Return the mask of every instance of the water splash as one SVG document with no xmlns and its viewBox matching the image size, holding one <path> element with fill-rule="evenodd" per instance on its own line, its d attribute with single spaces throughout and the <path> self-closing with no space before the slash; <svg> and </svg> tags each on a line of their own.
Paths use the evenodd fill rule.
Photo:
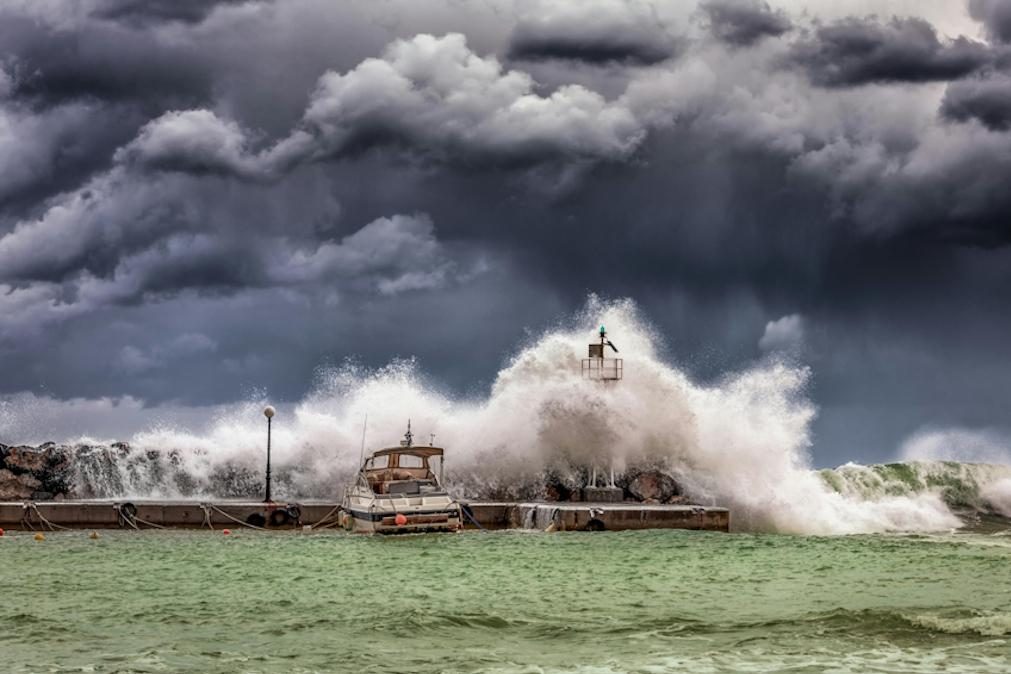
<svg viewBox="0 0 1011 674">
<path fill-rule="evenodd" d="M 546 473 L 571 484 L 583 483 L 588 465 L 654 465 L 672 474 L 694 501 L 732 507 L 734 528 L 803 533 L 852 533 L 897 530 L 944 530 L 960 524 L 943 502 L 940 488 L 902 492 L 843 489 L 810 468 L 810 424 L 817 411 L 806 395 L 808 369 L 770 358 L 704 387 L 660 359 L 658 335 L 630 300 L 606 302 L 592 296 L 582 311 L 533 340 L 500 370 L 487 398 L 457 401 L 428 383 L 414 361 L 397 361 L 376 371 L 351 364 L 319 371 L 315 391 L 294 406 L 281 408 L 274 422 L 275 493 L 295 497 L 336 496 L 358 465 L 363 418 L 368 414 L 367 448 L 395 445 L 409 417 L 422 440 L 431 432 L 447 451 L 449 481 L 456 492 L 469 497 L 538 498 Z M 257 399 L 223 409 L 209 426 L 200 432 L 165 424 L 134 435 L 127 446 L 90 447 L 78 456 L 78 485 L 84 494 L 104 496 L 252 495 L 259 492 L 266 431 L 261 411 L 266 400 Z M 624 358 L 624 380 L 618 383 L 588 382 L 581 377 L 580 361 L 599 324 L 607 325 Z"/>
</svg>

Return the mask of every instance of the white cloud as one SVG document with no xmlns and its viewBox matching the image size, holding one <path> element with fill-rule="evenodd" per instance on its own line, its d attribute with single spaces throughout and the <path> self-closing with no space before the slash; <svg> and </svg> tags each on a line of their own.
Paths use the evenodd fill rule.
<svg viewBox="0 0 1011 674">
<path fill-rule="evenodd" d="M 250 178 L 259 176 L 259 168 L 253 156 L 249 155 L 247 134 L 236 122 L 220 118 L 209 110 L 198 109 L 168 112 L 146 124 L 131 143 L 116 152 L 115 159 L 120 162 L 133 162 L 150 168 L 200 173 L 204 172 L 230 174 Z"/>
<path fill-rule="evenodd" d="M 481 57 L 470 49 L 463 34 L 451 33 L 441 37 L 423 34 L 390 43 L 381 58 L 368 58 L 346 73 L 330 71 L 320 76 L 298 129 L 268 148 L 254 154 L 250 134 L 234 122 L 203 109 L 171 112 L 147 124 L 134 141 L 116 153 L 117 161 L 135 163 L 154 169 L 221 173 L 254 180 L 273 180 L 300 163 L 334 157 L 375 146 L 392 146 L 440 159 L 531 165 L 546 162 L 586 162 L 627 159 L 644 139 L 647 129 L 623 101 L 609 101 L 595 91 L 579 85 L 565 85 L 544 96 L 537 92 L 537 84 L 527 72 L 506 69 L 494 55 Z"/>
<path fill-rule="evenodd" d="M 791 314 L 767 323 L 763 335 L 759 341 L 759 348 L 764 352 L 797 353 L 803 348 L 805 336 L 805 327 L 803 317 L 798 314 Z"/>
<path fill-rule="evenodd" d="M 547 96 L 537 94 L 532 76 L 519 70 L 506 70 L 494 56 L 480 57 L 471 50 L 462 34 L 451 33 L 442 37 L 422 34 L 408 40 L 397 40 L 387 47 L 384 57 L 367 59 L 346 74 L 328 72 L 320 78 L 303 121 L 318 136 L 327 153 L 339 153 L 356 144 L 378 138 L 438 154 L 457 151 L 493 159 L 518 160 L 562 158 L 616 159 L 628 156 L 643 138 L 644 129 L 627 109 L 605 100 L 600 94 L 578 85 L 564 86 Z"/>
</svg>

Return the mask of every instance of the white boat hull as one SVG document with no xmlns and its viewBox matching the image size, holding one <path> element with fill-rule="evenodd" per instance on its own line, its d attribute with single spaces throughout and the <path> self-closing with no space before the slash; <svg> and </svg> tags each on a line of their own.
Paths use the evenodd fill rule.
<svg viewBox="0 0 1011 674">
<path fill-rule="evenodd" d="M 463 527 L 461 507 L 447 495 L 442 494 L 420 497 L 402 498 L 376 497 L 357 489 L 346 497 L 342 506 L 342 519 L 345 529 L 354 533 L 375 533 L 390 534 L 457 531 Z"/>
</svg>

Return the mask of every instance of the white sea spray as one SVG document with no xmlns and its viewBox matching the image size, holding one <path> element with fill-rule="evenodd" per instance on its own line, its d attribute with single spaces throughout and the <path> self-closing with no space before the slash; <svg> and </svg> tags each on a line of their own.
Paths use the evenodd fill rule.
<svg viewBox="0 0 1011 674">
<path fill-rule="evenodd" d="M 359 463 L 363 423 L 367 414 L 366 449 L 396 444 L 410 419 L 417 441 L 446 446 L 449 483 L 458 494 L 474 497 L 536 498 L 547 473 L 571 484 L 584 483 L 589 466 L 618 469 L 648 463 L 672 474 L 693 501 L 731 507 L 735 529 L 803 533 L 859 533 L 885 531 L 939 531 L 960 526 L 943 498 L 950 484 L 924 477 L 916 484 L 884 479 L 871 468 L 851 465 L 835 471 L 813 471 L 809 457 L 810 426 L 817 410 L 806 394 L 809 369 L 770 357 L 710 384 L 699 384 L 660 357 L 661 340 L 631 301 L 604 302 L 592 297 L 583 311 L 523 345 L 499 372 L 487 396 L 458 400 L 429 383 L 414 360 L 400 360 L 374 371 L 352 364 L 320 370 L 313 392 L 294 405 L 281 404 L 273 425 L 275 492 L 294 497 L 336 497 Z M 77 458 L 77 481 L 83 492 L 100 497 L 242 496 L 259 491 L 267 430 L 261 413 L 267 397 L 255 396 L 246 402 L 219 408 L 216 417 L 203 427 L 162 423 L 134 435 L 125 446 L 105 446 L 88 439 Z M 607 384 L 583 379 L 579 365 L 600 324 L 606 325 L 624 360 L 624 380 Z"/>
</svg>

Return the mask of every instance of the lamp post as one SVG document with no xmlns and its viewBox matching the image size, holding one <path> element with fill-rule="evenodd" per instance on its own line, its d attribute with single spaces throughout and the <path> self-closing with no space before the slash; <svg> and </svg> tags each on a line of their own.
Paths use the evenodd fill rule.
<svg viewBox="0 0 1011 674">
<path fill-rule="evenodd" d="M 264 415 L 267 419 L 268 428 L 267 439 L 267 453 L 266 476 L 266 486 L 265 503 L 271 502 L 271 465 L 270 461 L 271 447 L 271 423 L 272 419 L 275 414 L 275 409 L 269 405 L 263 411 Z"/>
</svg>

